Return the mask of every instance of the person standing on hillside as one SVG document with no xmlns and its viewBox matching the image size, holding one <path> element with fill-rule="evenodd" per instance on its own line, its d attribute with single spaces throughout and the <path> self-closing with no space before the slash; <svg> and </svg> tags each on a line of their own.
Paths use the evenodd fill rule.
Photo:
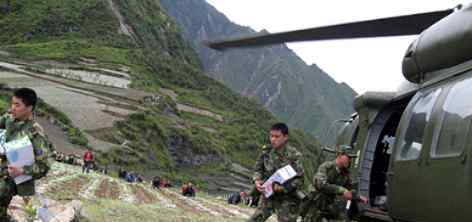
<svg viewBox="0 0 472 222">
<path fill-rule="evenodd" d="M 247 221 L 252 222 L 266 221 L 275 211 L 279 222 L 295 222 L 298 217 L 298 205 L 305 196 L 302 190 L 304 181 L 304 173 L 301 161 L 301 154 L 293 147 L 288 144 L 288 139 L 289 133 L 287 125 L 283 123 L 275 123 L 270 130 L 270 145 L 263 146 L 262 153 L 257 160 L 255 166 L 255 171 L 253 179 L 256 188 L 261 194 L 261 202 L 254 213 Z M 296 176 L 282 184 L 274 183 L 271 185 L 274 193 L 270 197 L 266 198 L 264 194 L 267 190 L 263 185 L 266 180 L 278 170 L 289 165 L 296 171 Z"/>
<path fill-rule="evenodd" d="M 3 145 L 0 152 L 0 221 L 10 221 L 7 213 L 7 209 L 14 195 L 19 195 L 25 197 L 34 195 L 35 191 L 35 180 L 44 177 L 50 168 L 47 158 L 52 149 L 52 145 L 47 139 L 42 128 L 33 118 L 33 112 L 35 109 L 37 101 L 37 96 L 34 90 L 27 88 L 20 88 L 14 92 L 11 101 L 11 107 L 10 112 L 0 117 L 0 129 L 6 130 L 3 138 L 1 138 L 5 143 L 26 138 L 30 141 L 33 148 L 34 162 L 31 166 L 16 167 L 9 165 L 9 161 L 5 155 L 6 149 Z M 13 179 L 22 175 L 31 176 L 33 179 L 17 184 Z"/>
<path fill-rule="evenodd" d="M 91 150 L 91 148 L 87 148 L 87 151 L 84 153 L 83 158 L 83 162 L 82 173 L 89 173 L 89 171 L 93 166 L 94 158 L 93 154 Z"/>
</svg>

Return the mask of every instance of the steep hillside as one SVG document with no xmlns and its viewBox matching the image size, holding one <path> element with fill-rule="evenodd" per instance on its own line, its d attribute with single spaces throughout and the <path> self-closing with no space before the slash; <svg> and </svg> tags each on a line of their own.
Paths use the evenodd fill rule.
<svg viewBox="0 0 472 222">
<path fill-rule="evenodd" d="M 99 155 L 100 165 L 108 164 L 113 169 L 120 167 L 141 172 L 150 177 L 158 174 L 178 181 L 193 180 L 206 189 L 213 191 L 233 190 L 248 187 L 248 177 L 260 147 L 265 141 L 267 128 L 278 120 L 253 100 L 241 97 L 220 83 L 208 77 L 202 70 L 197 54 L 183 41 L 178 29 L 156 0 L 122 0 L 46 1 L 32 0 L 28 1 L 12 0 L 0 2 L 0 82 L 10 87 L 28 86 L 36 89 L 44 103 L 43 114 L 50 125 L 48 134 L 60 135 L 57 130 L 64 130 L 73 150 L 83 150 L 83 146 L 92 146 Z M 295 130 L 292 134 L 292 141 L 305 155 L 305 165 L 309 178 L 319 158 L 319 145 L 315 139 Z M 59 147 L 61 151 L 67 151 L 67 147 Z M 0 108 L 5 106 L 6 102 L 0 102 Z"/>
<path fill-rule="evenodd" d="M 318 137 L 322 137 L 324 132 L 334 120 L 346 117 L 353 112 L 352 103 L 356 93 L 345 84 L 338 84 L 328 75 L 315 65 L 308 66 L 291 50 L 284 45 L 250 49 L 238 49 L 219 52 L 208 48 L 201 44 L 203 40 L 224 38 L 255 33 L 251 28 L 237 25 L 228 20 L 225 16 L 203 0 L 191 0 L 183 1 L 161 0 L 162 4 L 172 17 L 174 17 L 183 30 L 184 36 L 193 46 L 197 51 L 202 62 L 205 70 L 210 76 L 220 81 L 245 96 L 255 98 L 279 118 Z"/>
</svg>

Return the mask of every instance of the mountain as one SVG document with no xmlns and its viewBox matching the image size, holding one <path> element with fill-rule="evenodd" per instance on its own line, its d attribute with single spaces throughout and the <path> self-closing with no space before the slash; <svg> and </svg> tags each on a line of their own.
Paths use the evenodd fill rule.
<svg viewBox="0 0 472 222">
<path fill-rule="evenodd" d="M 354 111 L 352 104 L 356 93 L 346 84 L 338 83 L 316 65 L 307 65 L 291 50 L 284 45 L 246 49 L 234 49 L 221 52 L 210 49 L 200 43 L 205 40 L 246 35 L 256 33 L 251 28 L 238 25 L 232 22 L 223 14 L 218 11 L 204 0 L 189 0 L 183 1 L 161 0 L 161 4 L 182 28 L 185 39 L 193 44 L 202 62 L 203 67 L 207 74 L 223 83 L 232 89 L 247 97 L 255 98 L 279 118 L 293 126 L 303 129 L 311 134 L 323 139 L 323 134 L 335 119 L 345 118 Z"/>
<path fill-rule="evenodd" d="M 97 162 L 102 167 L 106 166 L 115 171 L 119 168 L 140 172 L 149 178 L 158 175 L 177 181 L 192 181 L 204 189 L 214 192 L 226 192 L 250 187 L 250 174 L 260 148 L 267 140 L 267 131 L 270 125 L 278 121 L 270 112 L 253 100 L 241 96 L 207 75 L 202 69 L 203 64 L 192 47 L 185 42 L 174 20 L 167 15 L 157 0 L 93 0 L 71 1 L 41 0 L 10 0 L 0 2 L 0 112 L 6 111 L 9 95 L 14 87 L 31 87 L 37 91 L 41 100 L 38 110 L 38 118 L 59 152 L 80 156 L 85 147 L 91 147 L 97 154 Z M 319 162 L 320 152 L 318 140 L 294 129 L 291 134 L 291 141 L 304 155 L 304 166 L 309 178 Z"/>
</svg>

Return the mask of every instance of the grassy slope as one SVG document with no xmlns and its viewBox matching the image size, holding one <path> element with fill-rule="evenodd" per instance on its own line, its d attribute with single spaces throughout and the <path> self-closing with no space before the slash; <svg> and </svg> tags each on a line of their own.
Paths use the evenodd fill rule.
<svg viewBox="0 0 472 222">
<path fill-rule="evenodd" d="M 277 120 L 254 101 L 241 97 L 221 84 L 207 77 L 201 70 L 199 62 L 193 50 L 184 43 L 175 24 L 164 12 L 156 1 L 146 0 L 119 0 L 115 1 L 127 23 L 134 32 L 134 39 L 118 33 L 119 22 L 113 15 L 106 1 L 86 0 L 82 1 L 34 0 L 24 1 L 12 0 L 8 13 L 0 13 L 0 50 L 7 50 L 22 59 L 37 60 L 48 59 L 76 63 L 82 57 L 95 59 L 100 66 L 113 68 L 125 65 L 131 68 L 132 80 L 132 87 L 156 93 L 162 86 L 177 91 L 179 102 L 206 109 L 224 116 L 225 122 L 221 123 L 206 117 L 173 111 L 184 123 L 184 128 L 176 127 L 176 119 L 165 112 L 167 108 L 176 106 L 169 98 L 158 106 L 148 106 L 146 111 L 129 116 L 128 120 L 117 124 L 114 128 L 103 132 L 103 139 L 120 144 L 126 140 L 131 141 L 128 149 L 116 149 L 102 156 L 103 161 L 115 163 L 132 169 L 164 173 L 171 177 L 183 180 L 188 177 L 184 170 L 176 169 L 179 165 L 170 154 L 169 147 L 178 138 L 182 146 L 191 149 L 189 155 L 217 155 L 220 159 L 218 168 L 209 162 L 192 168 L 204 174 L 215 173 L 216 169 L 227 169 L 229 163 L 236 162 L 250 168 L 254 162 L 258 149 L 265 141 L 267 127 Z M 313 171 L 319 146 L 315 140 L 298 131 L 293 131 L 292 136 L 293 141 L 306 155 L 305 163 L 309 173 Z M 201 127 L 210 127 L 215 131 L 209 132 Z"/>
</svg>

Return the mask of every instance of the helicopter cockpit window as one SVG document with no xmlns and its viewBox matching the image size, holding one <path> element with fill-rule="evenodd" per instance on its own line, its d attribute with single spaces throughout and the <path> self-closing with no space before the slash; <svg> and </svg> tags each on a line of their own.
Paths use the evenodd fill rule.
<svg viewBox="0 0 472 222">
<path fill-rule="evenodd" d="M 413 160 L 418 158 L 423 144 L 423 137 L 425 128 L 430 119 L 431 113 L 436 100 L 441 92 L 441 88 L 440 88 L 423 95 L 418 98 L 412 110 L 407 130 L 403 134 L 400 139 L 400 147 L 399 151 L 396 156 L 396 160 Z"/>
<path fill-rule="evenodd" d="M 442 123 L 437 145 L 433 151 L 433 156 L 454 156 L 459 155 L 464 149 L 466 145 L 466 142 L 472 117 L 472 103 L 470 100 L 470 95 L 472 95 L 472 79 L 467 79 L 469 80 L 462 81 L 453 86 L 442 107 L 442 115 L 441 119 Z"/>
</svg>

